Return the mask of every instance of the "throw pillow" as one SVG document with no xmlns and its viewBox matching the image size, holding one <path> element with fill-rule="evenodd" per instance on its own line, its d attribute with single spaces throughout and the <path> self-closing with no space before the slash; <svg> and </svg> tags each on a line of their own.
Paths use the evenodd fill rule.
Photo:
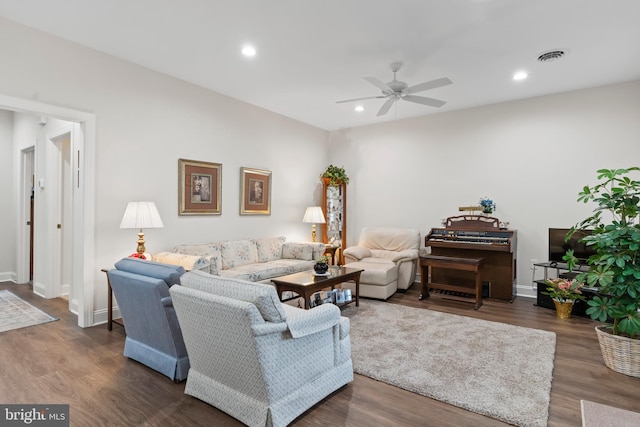
<svg viewBox="0 0 640 427">
<path fill-rule="evenodd" d="M 283 244 L 282 253 L 282 258 L 285 259 L 313 260 L 313 248 L 310 244 L 300 243 L 287 242 Z"/>
<path fill-rule="evenodd" d="M 277 260 L 282 258 L 282 248 L 284 243 L 286 239 L 284 236 L 273 238 L 264 238 L 256 239 L 257 250 L 258 254 L 258 261 L 262 263 L 263 262 L 267 262 Z"/>
<path fill-rule="evenodd" d="M 221 243 L 222 261 L 222 269 L 224 270 L 244 265 L 258 263 L 258 257 L 256 242 L 250 239 L 245 240 L 227 241 Z"/>
</svg>

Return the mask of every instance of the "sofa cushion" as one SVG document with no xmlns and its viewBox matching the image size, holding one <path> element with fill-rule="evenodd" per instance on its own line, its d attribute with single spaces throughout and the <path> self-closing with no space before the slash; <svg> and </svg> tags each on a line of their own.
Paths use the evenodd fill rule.
<svg viewBox="0 0 640 427">
<path fill-rule="evenodd" d="M 401 251 L 407 249 L 414 249 L 418 250 L 420 246 L 420 238 L 419 231 L 415 229 L 410 229 L 387 227 L 364 227 L 361 232 L 358 245 L 367 247 L 373 250 Z"/>
<path fill-rule="evenodd" d="M 244 265 L 256 263 L 258 262 L 258 258 L 257 247 L 255 241 L 250 239 L 241 240 L 227 241 L 221 243 L 222 261 L 222 269 L 224 270 Z"/>
<path fill-rule="evenodd" d="M 116 269 L 119 270 L 163 280 L 169 287 L 175 284 L 180 284 L 181 276 L 186 272 L 182 266 L 170 265 L 152 261 L 148 261 L 135 258 L 123 258 L 115 264 Z"/>
<path fill-rule="evenodd" d="M 282 247 L 286 240 L 284 236 L 272 238 L 264 238 L 256 239 L 256 243 L 259 262 L 267 262 L 275 260 L 282 258 Z"/>
<path fill-rule="evenodd" d="M 282 258 L 286 259 L 313 260 L 313 246 L 309 244 L 301 243 L 287 242 L 283 244 L 282 251 Z"/>
<path fill-rule="evenodd" d="M 182 279 L 182 285 L 187 287 L 196 289 L 226 297 L 253 303 L 260 312 L 264 320 L 270 322 L 282 322 L 286 320 L 286 316 L 274 287 L 270 285 L 250 282 L 232 278 L 225 278 L 198 271 L 192 271 L 185 274 Z"/>
<path fill-rule="evenodd" d="M 173 248 L 171 251 L 183 254 L 201 256 L 209 259 L 210 264 L 209 268 L 209 272 L 214 275 L 219 273 L 222 269 L 222 259 L 220 247 L 220 243 L 218 242 L 213 243 L 190 245 L 180 245 Z"/>
<path fill-rule="evenodd" d="M 199 270 L 209 272 L 210 270 L 210 261 L 208 258 L 196 255 L 190 255 L 172 252 L 162 252 L 153 254 L 153 261 L 168 264 L 181 266 L 186 270 Z"/>
<path fill-rule="evenodd" d="M 389 260 L 377 258 L 366 258 L 357 262 L 347 264 L 347 267 L 364 269 L 359 280 L 361 284 L 365 283 L 369 285 L 377 285 L 384 286 L 397 280 L 398 270 L 395 263 Z"/>
</svg>

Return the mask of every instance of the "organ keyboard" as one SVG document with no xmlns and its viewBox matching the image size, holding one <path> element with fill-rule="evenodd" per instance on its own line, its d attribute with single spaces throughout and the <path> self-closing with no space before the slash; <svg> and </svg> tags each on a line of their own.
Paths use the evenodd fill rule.
<svg viewBox="0 0 640 427">
<path fill-rule="evenodd" d="M 425 238 L 425 247 L 430 248 L 432 255 L 466 258 L 484 258 L 484 266 L 482 277 L 483 282 L 488 283 L 489 291 L 489 297 L 512 301 L 516 295 L 516 258 L 517 234 L 515 230 L 500 229 L 498 218 L 475 215 L 463 215 L 447 218 L 444 228 L 433 228 Z M 466 284 L 473 286 L 473 278 L 463 271 L 448 270 L 433 268 L 431 273 L 433 282 L 459 284 Z"/>
</svg>

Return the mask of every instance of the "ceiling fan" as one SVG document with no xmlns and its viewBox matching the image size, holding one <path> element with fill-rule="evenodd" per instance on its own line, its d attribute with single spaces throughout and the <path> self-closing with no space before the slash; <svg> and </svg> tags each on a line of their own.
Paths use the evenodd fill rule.
<svg viewBox="0 0 640 427">
<path fill-rule="evenodd" d="M 378 112 L 376 116 L 382 116 L 386 114 L 394 103 L 400 99 L 434 107 L 442 107 L 447 102 L 440 100 L 427 97 L 413 95 L 411 94 L 452 84 L 452 81 L 448 78 L 442 78 L 429 81 L 409 87 L 405 82 L 396 80 L 396 73 L 402 67 L 402 62 L 395 62 L 391 64 L 391 69 L 394 74 L 393 80 L 389 83 L 385 83 L 374 77 L 365 77 L 365 79 L 383 91 L 381 95 L 337 101 L 337 103 L 342 103 L 379 98 L 388 98 Z"/>
</svg>

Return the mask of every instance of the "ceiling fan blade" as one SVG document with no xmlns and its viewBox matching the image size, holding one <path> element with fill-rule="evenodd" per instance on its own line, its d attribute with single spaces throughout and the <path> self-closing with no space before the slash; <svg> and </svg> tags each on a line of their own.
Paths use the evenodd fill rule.
<svg viewBox="0 0 640 427">
<path fill-rule="evenodd" d="M 376 78 L 372 77 L 365 77 L 365 79 L 374 85 L 379 88 L 385 93 L 391 93 L 395 92 L 393 90 L 390 86 Z"/>
<path fill-rule="evenodd" d="M 426 97 L 411 95 L 406 95 L 401 99 L 408 101 L 417 103 L 434 107 L 440 107 L 446 104 L 446 102 L 441 100 Z"/>
<path fill-rule="evenodd" d="M 359 98 L 344 100 L 340 101 L 336 101 L 336 103 L 344 103 L 357 101 L 371 99 L 381 98 L 385 98 L 387 96 L 381 95 L 377 96 L 374 96 Z"/>
<path fill-rule="evenodd" d="M 377 114 L 377 116 L 382 116 L 386 114 L 389 110 L 396 100 L 394 98 L 390 98 L 384 103 L 380 109 Z"/>
<path fill-rule="evenodd" d="M 419 92 L 440 87 L 452 84 L 452 81 L 448 78 L 442 78 L 430 81 L 419 84 L 406 88 L 401 92 L 404 94 L 410 94 Z"/>
</svg>

